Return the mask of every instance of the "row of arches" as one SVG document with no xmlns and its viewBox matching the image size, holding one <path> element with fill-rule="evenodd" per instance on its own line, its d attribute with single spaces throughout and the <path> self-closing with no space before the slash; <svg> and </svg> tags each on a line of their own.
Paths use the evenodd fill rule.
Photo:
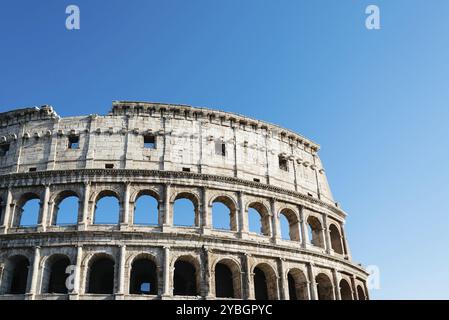
<svg viewBox="0 0 449 320">
<path fill-rule="evenodd" d="M 309 243 L 317 247 L 326 248 L 326 227 L 330 238 L 328 246 L 335 252 L 341 254 L 347 254 L 347 250 L 340 224 L 331 222 L 328 226 L 324 226 L 318 217 L 314 215 L 308 216 L 305 222 L 307 230 L 301 230 L 299 215 L 294 210 L 287 208 L 282 208 L 278 213 L 279 235 L 280 239 Z M 149 190 L 140 192 L 132 203 L 131 218 L 130 223 L 137 226 L 159 226 L 162 222 L 161 211 L 162 203 L 157 193 Z M 51 225 L 60 226 L 76 225 L 80 221 L 82 214 L 82 203 L 79 196 L 74 191 L 63 191 L 55 197 L 54 205 L 51 211 Z M 96 196 L 94 203 L 92 224 L 97 225 L 113 225 L 120 224 L 123 207 L 117 192 L 109 190 L 104 190 Z M 232 231 L 239 231 L 238 212 L 237 203 L 229 196 L 220 195 L 213 198 L 210 204 L 211 210 L 211 228 L 219 230 Z M 171 206 L 172 220 L 172 225 L 182 227 L 200 227 L 199 201 L 194 194 L 186 192 L 177 193 Z M 42 223 L 42 203 L 38 195 L 33 193 L 26 193 L 18 201 L 13 223 L 14 227 L 32 227 Z M 247 228 L 249 232 L 269 237 L 275 232 L 270 211 L 263 203 L 255 201 L 248 204 L 246 210 L 248 224 Z"/>
<path fill-rule="evenodd" d="M 130 265 L 128 293 L 132 295 L 158 295 L 162 293 L 160 281 L 161 272 L 154 258 L 147 254 L 139 254 L 132 261 Z M 86 275 L 85 293 L 107 295 L 114 294 L 115 290 L 116 264 L 113 257 L 104 253 L 99 253 L 88 260 Z M 215 263 L 211 274 L 214 296 L 218 298 L 231 298 L 242 299 L 244 295 L 242 283 L 242 273 L 239 266 L 234 260 L 227 258 L 222 258 Z M 200 292 L 202 272 L 198 261 L 190 255 L 178 257 L 173 265 L 172 286 L 172 295 L 177 296 L 201 296 Z M 48 294 L 67 294 L 73 290 L 69 269 L 71 265 L 70 257 L 62 254 L 54 254 L 46 259 L 43 269 L 41 292 Z M 2 294 L 25 294 L 29 285 L 30 263 L 27 257 L 20 255 L 14 255 L 7 260 L 2 280 Z M 274 269 L 268 263 L 259 263 L 252 269 L 253 297 L 257 300 L 274 300 L 279 299 L 278 290 L 278 278 Z M 287 274 L 288 297 L 292 300 L 309 300 L 311 295 L 308 281 L 303 271 L 292 267 Z M 332 300 L 336 298 L 332 281 L 325 273 L 320 273 L 315 277 L 317 300 Z M 341 279 L 338 288 L 341 300 L 353 300 L 352 287 L 346 279 Z M 358 299 L 365 300 L 366 296 L 363 287 L 358 285 L 356 289 Z"/>
</svg>

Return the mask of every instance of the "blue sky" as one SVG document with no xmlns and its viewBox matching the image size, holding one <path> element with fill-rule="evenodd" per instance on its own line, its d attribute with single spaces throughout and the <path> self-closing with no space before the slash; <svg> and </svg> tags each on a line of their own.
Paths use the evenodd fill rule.
<svg viewBox="0 0 449 320">
<path fill-rule="evenodd" d="M 444 0 L 419 1 L 415 0 L 375 1 L 274 0 L 104 1 L 97 0 L 43 1 L 2 0 L 0 6 L 0 112 L 18 107 L 47 104 L 53 105 L 61 116 L 108 112 L 112 100 L 135 100 L 169 102 L 211 107 L 240 113 L 290 128 L 318 142 L 323 147 L 320 152 L 335 197 L 349 214 L 345 227 L 354 259 L 366 265 L 378 265 L 381 272 L 381 289 L 370 292 L 373 299 L 448 298 L 449 277 L 446 266 L 449 261 L 448 169 L 449 69 L 448 18 L 449 2 Z M 81 9 L 81 31 L 65 30 L 65 7 L 73 2 Z M 370 4 L 379 5 L 382 30 L 370 31 L 364 27 L 365 9 Z"/>
</svg>

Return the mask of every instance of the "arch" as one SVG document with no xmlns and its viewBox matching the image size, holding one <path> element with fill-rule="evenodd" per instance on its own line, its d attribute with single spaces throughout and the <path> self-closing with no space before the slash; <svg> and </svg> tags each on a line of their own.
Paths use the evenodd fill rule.
<svg viewBox="0 0 449 320">
<path fill-rule="evenodd" d="M 319 247 L 324 248 L 324 241 L 322 232 L 323 230 L 322 224 L 318 218 L 314 216 L 309 216 L 307 220 L 307 224 L 309 229 L 309 233 L 310 235 L 309 240 L 312 245 Z"/>
<path fill-rule="evenodd" d="M 273 268 L 269 265 L 265 263 L 261 263 L 256 266 L 253 271 L 254 294 L 255 300 L 274 300 L 278 299 L 277 288 L 277 277 L 275 272 Z"/>
<path fill-rule="evenodd" d="M 138 225 L 159 225 L 159 200 L 152 193 L 148 192 L 141 192 L 136 199 L 134 206 L 134 211 L 133 224 Z"/>
<path fill-rule="evenodd" d="M 114 274 L 115 264 L 114 260 L 111 255 L 103 254 L 96 254 L 90 259 L 88 269 L 88 289 L 87 293 L 94 294 L 112 294 L 114 291 Z"/>
<path fill-rule="evenodd" d="M 309 300 L 308 287 L 308 282 L 304 272 L 299 269 L 295 268 L 294 269 L 290 269 L 287 275 L 288 279 L 288 283 L 289 295 L 290 300 Z"/>
<path fill-rule="evenodd" d="M 322 273 L 321 273 L 317 275 L 315 279 L 317 287 L 318 297 L 319 300 L 334 300 L 333 287 L 332 283 L 330 279 L 326 274 Z"/>
<path fill-rule="evenodd" d="M 79 205 L 80 201 L 79 195 L 73 191 L 63 191 L 55 198 L 54 213 L 52 220 L 52 225 L 56 225 L 60 226 L 67 225 L 72 225 L 77 224 L 80 207 Z"/>
<path fill-rule="evenodd" d="M 66 281 L 69 275 L 66 271 L 67 271 L 67 267 L 71 265 L 70 259 L 65 255 L 60 254 L 56 254 L 48 257 L 45 265 L 43 278 L 44 282 L 44 286 L 42 291 L 48 293 L 67 294 L 69 291 L 66 284 Z"/>
<path fill-rule="evenodd" d="M 282 239 L 285 239 L 295 241 L 300 241 L 299 225 L 299 221 L 298 217 L 295 212 L 290 209 L 285 208 L 281 210 L 279 215 L 280 219 L 281 231 L 281 235 Z"/>
<path fill-rule="evenodd" d="M 28 258 L 22 255 L 16 255 L 9 258 L 6 265 L 5 272 L 5 277 L 3 281 L 7 284 L 7 288 L 6 292 L 9 294 L 24 294 L 27 292 L 28 284 L 28 277 L 29 273 L 30 265 Z"/>
<path fill-rule="evenodd" d="M 174 295 L 183 296 L 195 296 L 199 295 L 199 287 L 200 289 L 199 277 L 200 271 L 196 261 L 197 260 L 190 256 L 182 256 L 177 259 L 174 265 L 173 283 Z"/>
<path fill-rule="evenodd" d="M 358 301 L 359 300 L 365 300 L 367 299 L 365 293 L 364 288 L 363 290 L 362 286 L 358 285 L 357 288 Z"/>
<path fill-rule="evenodd" d="M 215 292 L 215 296 L 219 298 L 235 298 L 242 299 L 241 286 L 241 271 L 238 263 L 233 260 L 228 258 L 225 258 L 218 261 L 215 265 L 214 270 Z"/>
<path fill-rule="evenodd" d="M 40 216 L 41 206 L 40 197 L 36 194 L 32 193 L 28 193 L 23 195 L 20 200 L 18 204 L 18 214 L 14 225 L 20 227 L 33 227 L 38 225 Z"/>
<path fill-rule="evenodd" d="M 335 253 L 342 254 L 344 253 L 343 250 L 342 241 L 341 237 L 340 232 L 337 226 L 333 224 L 331 224 L 329 228 L 331 241 L 331 246 Z"/>
<path fill-rule="evenodd" d="M 120 219 L 120 203 L 119 201 L 120 197 L 115 192 L 107 190 L 108 191 L 103 191 L 97 196 L 95 204 L 94 219 L 94 224 L 118 224 Z"/>
<path fill-rule="evenodd" d="M 173 224 L 176 226 L 183 226 L 192 227 L 199 226 L 199 219 L 198 200 L 196 196 L 191 193 L 184 192 L 178 194 L 175 198 L 173 205 Z"/>
<path fill-rule="evenodd" d="M 271 236 L 271 230 L 270 215 L 268 209 L 261 203 L 257 202 L 253 202 L 248 205 L 248 221 L 249 231 L 261 234 L 267 236 Z"/>
<path fill-rule="evenodd" d="M 340 290 L 340 295 L 342 300 L 353 300 L 351 288 L 348 282 L 344 279 L 343 278 L 340 282 L 339 286 Z"/>
<path fill-rule="evenodd" d="M 223 229 L 228 230 L 237 231 L 237 212 L 235 203 L 230 197 L 226 196 L 217 196 L 211 201 L 212 205 L 212 220 L 213 228 L 218 229 Z"/>
<path fill-rule="evenodd" d="M 147 255 L 138 255 L 133 261 L 131 265 L 130 286 L 130 294 L 139 294 L 158 295 L 158 287 L 157 266 L 153 259 L 148 257 Z"/>
</svg>

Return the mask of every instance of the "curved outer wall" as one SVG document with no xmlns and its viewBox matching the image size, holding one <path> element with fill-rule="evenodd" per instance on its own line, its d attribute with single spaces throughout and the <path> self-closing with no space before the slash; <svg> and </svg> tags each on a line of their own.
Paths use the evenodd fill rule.
<svg viewBox="0 0 449 320">
<path fill-rule="evenodd" d="M 107 116 L 95 115 L 61 118 L 48 106 L 10 111 L 0 115 L 0 199 L 1 208 L 0 245 L 0 299 L 126 299 L 173 298 L 175 261 L 190 261 L 196 267 L 198 291 L 194 298 L 215 298 L 215 268 L 217 262 L 233 261 L 235 298 L 252 299 L 256 298 L 254 278 L 255 268 L 264 270 L 270 299 L 290 299 L 289 284 L 290 275 L 298 275 L 298 292 L 303 290 L 305 300 L 323 297 L 322 275 L 331 282 L 328 298 L 342 299 L 341 282 L 349 284 L 351 298 L 361 298 L 362 290 L 367 299 L 366 272 L 352 261 L 344 231 L 345 214 L 334 201 L 318 153 L 319 145 L 295 133 L 277 126 L 238 115 L 209 109 L 167 104 L 131 102 L 114 102 L 112 110 Z M 48 280 L 47 263 L 54 254 L 65 255 L 76 268 L 74 286 L 70 294 L 50 294 L 45 291 Z M 129 285 L 133 259 L 145 253 L 157 266 L 157 293 L 149 295 L 131 295 Z M 87 294 L 90 262 L 99 255 L 108 255 L 114 262 L 114 286 L 112 294 Z M 138 226 L 133 224 L 133 209 L 138 196 L 145 193 L 153 195 L 159 202 L 158 226 Z M 120 222 L 116 225 L 97 225 L 93 223 L 96 203 L 105 192 L 116 195 L 120 202 Z M 80 199 L 78 224 L 69 226 L 55 226 L 58 201 L 69 191 Z M 20 295 L 9 292 L 12 259 L 19 254 L 29 262 L 26 293 Z M 196 212 L 196 225 L 189 228 L 173 225 L 173 204 L 180 195 L 193 201 Z M 212 205 L 215 199 L 227 199 L 234 221 L 230 231 L 215 230 L 212 226 Z M 40 200 L 39 222 L 35 227 L 21 227 L 18 223 L 23 205 L 31 193 Z M 248 231 L 248 207 L 258 208 L 266 231 L 263 236 Z M 288 211 L 291 231 L 297 236 L 287 241 L 281 238 L 280 214 Z M 334 250 L 331 228 L 338 230 L 340 250 Z M 314 239 L 310 239 L 307 224 L 313 220 L 317 222 Z M 68 149 L 70 137 L 79 137 L 79 148 Z M 145 149 L 143 141 L 150 136 L 155 146 Z"/>
</svg>

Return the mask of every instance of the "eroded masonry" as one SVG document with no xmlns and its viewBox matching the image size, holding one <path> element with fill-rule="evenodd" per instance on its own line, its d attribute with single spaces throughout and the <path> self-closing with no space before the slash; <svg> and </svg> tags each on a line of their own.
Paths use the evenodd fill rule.
<svg viewBox="0 0 449 320">
<path fill-rule="evenodd" d="M 49 106 L 16 110 L 0 114 L 0 299 L 268 299 L 368 299 L 366 281 L 368 274 L 360 265 L 352 261 L 344 228 L 346 214 L 333 199 L 318 152 L 319 146 L 301 135 L 271 124 L 226 112 L 180 105 L 133 102 L 114 102 L 111 112 L 105 116 L 94 115 L 62 118 Z"/>
</svg>

